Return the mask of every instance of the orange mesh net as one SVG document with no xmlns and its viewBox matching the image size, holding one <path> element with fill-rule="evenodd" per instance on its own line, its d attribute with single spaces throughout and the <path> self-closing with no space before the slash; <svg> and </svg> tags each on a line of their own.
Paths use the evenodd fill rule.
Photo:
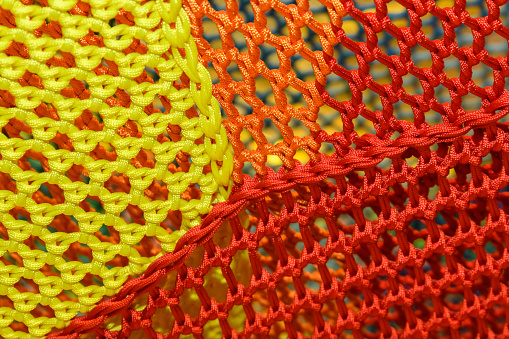
<svg viewBox="0 0 509 339">
<path fill-rule="evenodd" d="M 300 158 L 317 160 L 320 143 L 316 138 L 321 129 L 318 116 L 325 104 L 315 84 L 327 85 L 327 77 L 331 72 L 324 55 L 334 58 L 339 41 L 335 33 L 342 23 L 341 18 L 346 14 L 340 1 L 300 1 L 298 5 L 280 1 L 240 2 L 227 0 L 224 8 L 215 1 L 190 1 L 184 4 L 192 24 L 192 33 L 195 37 L 202 61 L 207 63 L 217 82 L 214 87 L 214 94 L 228 118 L 223 122 L 235 152 L 233 177 L 238 182 L 242 181 L 241 172 L 247 162 L 247 168 L 255 168 L 253 173 L 266 174 L 267 156 L 280 158 L 279 163 L 288 168 L 294 168 L 296 152 L 300 151 Z M 293 130 L 300 126 L 298 133 Z"/>
</svg>

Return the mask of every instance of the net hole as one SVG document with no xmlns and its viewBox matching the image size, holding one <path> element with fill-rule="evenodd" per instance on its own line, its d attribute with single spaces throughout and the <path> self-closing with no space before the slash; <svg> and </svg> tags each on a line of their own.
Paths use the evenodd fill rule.
<svg viewBox="0 0 509 339">
<path fill-rule="evenodd" d="M 63 190 L 57 185 L 46 183 L 41 185 L 37 192 L 33 192 L 32 199 L 38 203 L 49 203 L 53 205 L 61 204 L 65 202 L 65 199 L 63 194 Z"/>
<path fill-rule="evenodd" d="M 399 28 L 405 27 L 409 27 L 410 23 L 410 18 L 406 7 L 395 1 L 390 1 L 392 2 L 387 3 L 387 10 L 392 24 Z"/>
<path fill-rule="evenodd" d="M 405 160 L 408 166 L 413 167 L 411 168 L 416 168 L 419 162 L 419 159 L 412 155 L 412 156 L 406 159 Z"/>
<path fill-rule="evenodd" d="M 304 94 L 290 85 L 284 89 L 284 92 L 286 96 L 288 104 L 292 105 L 293 109 L 297 110 L 298 109 L 302 107 L 308 107 L 306 100 L 305 102 L 305 97 L 310 98 L 310 97 Z"/>
<path fill-rule="evenodd" d="M 459 78 L 461 69 L 461 66 L 459 61 L 455 56 L 451 55 L 448 57 L 443 59 L 444 65 L 444 71 L 449 79 L 455 78 Z"/>
<path fill-rule="evenodd" d="M 252 22 L 254 21 L 254 11 L 250 1 L 244 1 L 239 7 L 239 14 L 242 18 L 245 23 Z"/>
<path fill-rule="evenodd" d="M 151 168 L 155 168 L 155 156 L 153 152 L 151 150 L 147 149 L 140 149 L 140 151 L 136 157 L 132 159 L 131 160 L 131 165 L 132 165 L 137 168 L 143 168 L 141 167 Z"/>
<path fill-rule="evenodd" d="M 359 265 L 364 268 L 364 267 L 368 267 L 367 266 L 364 260 L 362 259 L 361 259 L 359 255 L 354 253 L 353 256 L 355 260 L 355 262 Z"/>
<path fill-rule="evenodd" d="M 462 48 L 463 47 L 472 47 L 473 41 L 473 37 L 472 30 L 466 25 L 463 24 L 458 27 L 454 28 L 456 36 L 455 41 L 458 45 L 458 47 Z"/>
<path fill-rule="evenodd" d="M 219 248 L 223 249 L 228 247 L 230 243 L 233 236 L 233 233 L 231 229 L 229 221 L 225 220 L 221 225 L 216 231 L 213 236 L 212 239 L 213 243 L 219 246 Z"/>
<path fill-rule="evenodd" d="M 264 13 L 265 16 L 267 21 L 266 26 L 270 30 L 272 34 L 278 37 L 282 36 L 284 33 L 283 32 L 286 26 L 286 21 L 285 17 L 272 7 L 270 10 Z M 286 27 L 286 32 L 288 32 L 287 29 Z M 288 33 L 284 34 L 288 35 Z"/>
<path fill-rule="evenodd" d="M 478 86 L 482 88 L 489 87 L 487 86 L 492 86 L 494 82 L 494 78 L 493 69 L 485 64 L 481 62 L 474 66 L 472 66 L 472 81 Z"/>
<path fill-rule="evenodd" d="M 401 52 L 399 47 L 397 38 L 393 36 L 389 33 L 384 30 L 378 33 L 377 32 L 378 41 L 378 45 L 381 49 L 382 53 L 383 53 L 389 56 L 394 55 L 400 55 Z"/>
<path fill-rule="evenodd" d="M 430 187 L 428 193 L 428 199 L 431 199 L 429 200 L 434 201 L 440 189 L 438 185 L 433 185 L 435 186 Z"/>
<path fill-rule="evenodd" d="M 206 16 L 202 18 L 202 24 L 204 29 L 203 32 L 202 41 L 210 44 L 211 48 L 215 50 L 219 50 L 222 49 L 222 45 L 221 36 L 218 29 L 217 24 L 208 17 Z"/>
<path fill-rule="evenodd" d="M 185 289 L 181 296 L 179 298 L 179 305 L 183 312 L 191 318 L 198 318 L 199 316 L 202 305 L 197 293 L 194 289 Z M 208 281 L 209 285 L 211 282 L 209 279 Z"/>
<path fill-rule="evenodd" d="M 257 148 L 257 144 L 255 140 L 251 134 L 247 129 L 243 129 L 240 135 L 240 138 L 241 140 L 244 144 L 245 149 L 246 149 L 249 151 L 255 151 Z M 247 164 L 248 163 L 244 164 L 247 165 Z"/>
<path fill-rule="evenodd" d="M 495 247 L 491 241 L 489 243 L 488 241 L 484 247 L 486 252 L 490 254 L 494 254 L 498 252 L 496 247 Z"/>
<path fill-rule="evenodd" d="M 373 324 L 371 324 L 364 326 L 363 331 L 363 332 L 367 332 L 369 336 L 374 336 L 380 331 L 378 327 L 379 326 L 377 326 Z"/>
<path fill-rule="evenodd" d="M 374 211 L 372 207 L 365 207 L 363 210 L 363 214 L 366 219 L 370 221 L 372 221 L 376 220 L 378 216 Z"/>
<path fill-rule="evenodd" d="M 488 15 L 488 8 L 486 4 L 486 1 L 482 0 L 466 0 L 466 10 L 470 16 L 470 17 L 474 18 L 486 16 Z"/>
<path fill-rule="evenodd" d="M 329 156 L 330 156 L 335 153 L 335 149 L 333 145 L 329 143 L 322 143 L 319 151 L 320 153 L 325 154 Z M 334 196 L 331 196 L 331 200 L 333 197 Z"/>
<path fill-rule="evenodd" d="M 153 201 L 154 200 L 167 201 L 169 193 L 166 184 L 160 180 L 154 179 L 152 183 L 145 191 L 145 196 Z"/>
<path fill-rule="evenodd" d="M 119 254 L 115 254 L 113 258 L 105 264 L 107 267 L 116 268 L 122 267 L 126 267 L 130 266 L 128 258 Z M 87 258 L 83 257 L 82 260 L 84 262 L 88 262 L 85 260 L 90 260 Z"/>
<path fill-rule="evenodd" d="M 369 73 L 377 83 L 382 84 L 389 84 L 392 82 L 391 75 L 389 71 L 389 68 L 385 65 L 376 60 L 374 60 L 369 64 L 370 68 Z"/>
<path fill-rule="evenodd" d="M 402 77 L 403 84 L 403 88 L 407 94 L 412 95 L 421 95 L 425 92 L 424 91 L 420 82 L 418 78 L 413 75 L 409 73 L 409 74 L 406 75 Z"/>
<path fill-rule="evenodd" d="M 145 225 L 146 221 L 145 222 L 144 214 L 143 210 L 139 207 L 135 205 L 128 204 L 127 208 L 122 212 L 121 212 L 120 216 L 128 223 L 136 223 L 141 225 Z"/>
<path fill-rule="evenodd" d="M 108 189 L 111 192 L 118 192 L 129 193 L 131 189 L 131 185 L 128 176 L 124 174 L 114 171 L 109 179 L 104 183 L 104 187 Z M 82 175 L 84 182 L 88 184 L 90 178 Z"/>
<path fill-rule="evenodd" d="M 489 35 L 484 37 L 485 41 L 485 48 L 488 52 L 490 56 L 495 58 L 500 57 L 506 57 L 509 55 L 508 50 L 508 40 L 494 32 Z"/>
<path fill-rule="evenodd" d="M 433 64 L 433 62 L 431 56 L 430 51 L 424 47 L 418 44 L 417 45 L 411 48 L 411 58 L 415 66 L 421 68 L 431 68 Z"/>
<path fill-rule="evenodd" d="M 28 140 L 33 139 L 33 136 L 23 131 L 20 131 L 20 135 L 24 140 Z"/>
<path fill-rule="evenodd" d="M 235 44 L 234 48 L 238 49 L 240 53 L 249 53 L 248 49 L 245 35 L 241 32 L 237 30 L 233 32 L 232 31 L 231 36 Z"/>
<path fill-rule="evenodd" d="M 228 67 L 227 68 L 227 75 L 225 75 L 226 78 L 230 77 L 234 82 L 240 82 L 244 80 L 242 73 L 240 70 L 239 65 L 235 62 L 232 61 Z"/>
<path fill-rule="evenodd" d="M 118 231 L 113 227 L 111 226 L 107 226 L 103 224 L 98 231 L 94 232 L 94 234 L 100 241 L 105 242 L 109 242 L 113 244 L 118 244 L 120 241 L 120 235 Z"/>
<path fill-rule="evenodd" d="M 234 107 L 235 107 L 240 115 L 245 116 L 252 115 L 253 113 L 253 107 L 250 106 L 244 99 L 241 95 L 237 94 L 234 96 L 233 103 Z"/>
<path fill-rule="evenodd" d="M 393 113 L 396 118 L 396 119 L 410 122 L 414 122 L 414 113 L 412 108 L 413 107 L 408 104 L 401 101 L 399 101 L 394 104 L 393 105 Z"/>
<path fill-rule="evenodd" d="M 41 173 L 45 172 L 45 169 L 44 169 L 42 164 L 41 161 L 34 159 L 30 157 L 27 157 L 26 160 L 30 165 L 32 169 L 34 169 L 36 172 Z M 47 163 L 47 160 L 46 161 Z"/>
<path fill-rule="evenodd" d="M 174 324 L 174 318 L 172 314 L 169 306 L 165 306 L 167 307 L 157 308 L 154 314 L 151 319 L 151 325 L 155 332 L 164 335 L 168 335 L 170 332 Z"/>
<path fill-rule="evenodd" d="M 271 85 L 271 82 L 262 76 L 260 75 L 255 78 L 256 94 L 256 98 L 260 101 L 259 106 L 264 105 L 268 107 L 276 106 L 274 96 Z"/>
<path fill-rule="evenodd" d="M 463 257 L 467 262 L 476 261 L 476 256 L 477 258 L 475 251 L 474 251 L 470 249 L 466 249 L 463 254 Z"/>
<path fill-rule="evenodd" d="M 431 126 L 438 125 L 444 123 L 442 116 L 439 112 L 432 110 L 429 111 L 424 113 L 426 123 Z"/>
<path fill-rule="evenodd" d="M 12 320 L 12 323 L 11 323 L 7 326 L 16 333 L 17 332 L 29 333 L 28 327 L 23 323 L 15 320 Z M 3 295 L 1 299 L 5 300 L 8 298 L 4 298 Z M 14 307 L 13 305 L 9 308 L 13 309 Z"/>
<path fill-rule="evenodd" d="M 434 95 L 438 102 L 442 104 L 445 103 L 450 103 L 451 101 L 450 92 L 449 94 L 449 89 L 440 84 L 438 86 L 434 88 L 435 95 Z"/>
<path fill-rule="evenodd" d="M 229 310 L 227 320 L 230 327 L 234 330 L 238 332 L 242 332 L 243 331 L 246 318 L 246 314 L 242 305 L 234 305 L 230 311 Z"/>
<path fill-rule="evenodd" d="M 367 40 L 364 28 L 360 22 L 347 15 L 347 16 L 343 18 L 343 25 L 341 29 L 345 32 L 346 36 L 355 42 L 366 42 Z"/>
<path fill-rule="evenodd" d="M 438 18 L 429 12 L 420 18 L 422 22 L 421 30 L 429 40 L 436 40 L 443 39 L 444 33 L 442 23 L 439 18 Z M 423 67 L 422 65 L 417 67 Z M 424 66 L 427 67 L 432 67 L 430 66 Z M 431 63 L 431 58 L 430 61 Z"/>
<path fill-rule="evenodd" d="M 145 70 L 149 78 L 150 78 L 156 83 L 159 81 L 160 77 L 156 69 L 153 68 L 148 66 L 145 66 Z"/>
<path fill-rule="evenodd" d="M 466 111 L 476 111 L 482 108 L 482 102 L 481 98 L 471 93 L 469 93 L 461 97 L 462 104 L 462 108 Z"/>
<path fill-rule="evenodd" d="M 310 135 L 310 131 L 306 127 L 301 120 L 293 118 L 292 117 L 288 125 L 291 129 L 294 135 L 300 138 L 303 138 Z"/>
<path fill-rule="evenodd" d="M 414 230 L 419 231 L 425 230 L 426 228 L 425 224 L 421 221 L 419 220 L 415 220 L 415 219 L 410 222 L 410 225 Z"/>
<path fill-rule="evenodd" d="M 315 328 L 315 322 L 311 311 L 306 309 L 300 309 L 293 319 L 292 323 L 293 327 L 297 330 L 297 332 L 303 335 L 308 337 L 312 336 L 313 332 Z"/>
<path fill-rule="evenodd" d="M 352 120 L 354 125 L 354 130 L 358 135 L 359 137 L 364 135 L 367 134 L 376 134 L 376 130 L 375 130 L 373 122 L 372 122 L 361 116 L 358 116 L 358 117 Z"/>
<path fill-rule="evenodd" d="M 245 162 L 242 168 L 242 173 L 250 176 L 253 177 L 256 175 L 256 172 L 254 168 L 250 162 Z M 253 231 L 254 233 L 254 230 Z"/>
<path fill-rule="evenodd" d="M 426 243 L 424 239 L 416 239 L 415 241 L 414 239 L 413 245 L 416 249 L 420 249 L 420 250 L 424 249 L 425 245 L 425 243 Z"/>
<path fill-rule="evenodd" d="M 263 43 L 263 44 L 259 46 L 261 54 L 260 58 L 264 63 L 267 68 L 271 70 L 275 69 L 279 69 L 280 65 L 280 64 L 276 48 L 271 45 L 267 43 Z"/>
</svg>

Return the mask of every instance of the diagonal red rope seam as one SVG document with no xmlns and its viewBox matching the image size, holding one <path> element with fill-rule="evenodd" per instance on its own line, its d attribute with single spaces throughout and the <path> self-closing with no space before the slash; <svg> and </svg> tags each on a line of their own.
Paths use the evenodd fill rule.
<svg viewBox="0 0 509 339">
<path fill-rule="evenodd" d="M 385 145 L 363 147 L 361 142 L 357 150 L 350 147 L 345 148 L 345 140 L 340 132 L 330 136 L 325 133 L 321 133 L 318 138 L 320 142 L 332 142 L 338 150 L 332 157 L 322 154 L 320 161 L 298 166 L 289 171 L 282 168 L 277 174 L 269 169 L 268 174 L 265 178 L 245 176 L 243 185 L 235 187 L 228 201 L 216 205 L 200 225 L 191 229 L 179 240 L 174 251 L 165 255 L 153 262 L 142 276 L 128 282 L 116 296 L 97 305 L 88 315 L 76 318 L 61 332 L 52 334 L 47 338 L 58 339 L 78 338 L 80 334 L 95 331 L 110 317 L 127 311 L 134 298 L 154 288 L 165 274 L 178 269 L 184 263 L 195 248 L 209 241 L 223 221 L 238 214 L 248 202 L 259 201 L 271 193 L 276 192 L 285 193 L 300 185 L 315 185 L 329 177 L 344 176 L 353 171 L 376 166 L 382 159 L 394 157 L 412 147 L 422 147 L 422 143 L 451 142 L 460 139 L 474 126 L 485 125 L 487 119 L 492 125 L 496 120 L 487 117 L 498 117 L 509 113 L 509 95 L 507 92 L 489 106 L 489 110 L 503 109 L 497 113 L 486 109 L 474 119 L 468 120 L 463 128 L 457 120 L 450 128 L 441 130 L 434 129 L 432 137 L 427 132 L 415 134 L 422 137 L 415 137 L 393 140 Z M 503 135 L 500 139 L 498 134 L 491 148 L 501 148 L 509 144 L 509 136 Z M 451 130 L 456 130 L 457 136 Z"/>
</svg>

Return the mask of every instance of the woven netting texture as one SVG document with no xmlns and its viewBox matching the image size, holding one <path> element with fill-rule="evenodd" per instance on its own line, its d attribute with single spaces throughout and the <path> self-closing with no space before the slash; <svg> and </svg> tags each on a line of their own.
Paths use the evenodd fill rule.
<svg viewBox="0 0 509 339">
<path fill-rule="evenodd" d="M 222 106 L 225 128 L 234 150 L 233 177 L 236 183 L 227 201 L 214 206 L 202 223 L 182 235 L 173 251 L 155 260 L 141 276 L 127 282 L 116 296 L 99 304 L 87 315 L 74 319 L 68 327 L 51 338 L 77 338 L 84 334 L 109 338 L 146 337 L 245 338 L 256 337 L 319 338 L 509 338 L 508 269 L 509 213 L 509 131 L 508 54 L 507 1 L 304 1 L 182 1 L 197 46 L 200 62 L 207 66 L 214 83 L 212 92 Z"/>
<path fill-rule="evenodd" d="M 0 338 L 42 337 L 57 328 L 62 328 L 78 314 L 86 313 L 105 297 L 115 295 L 126 280 L 139 275 L 158 257 L 173 250 L 178 239 L 189 229 L 201 223 L 201 216 L 209 212 L 213 203 L 224 202 L 231 188 L 232 156 L 217 100 L 213 97 L 210 75 L 198 60 L 198 51 L 190 32 L 189 20 L 180 6 L 174 3 L 121 1 L 7 1 L 0 1 L 0 216 Z"/>
</svg>

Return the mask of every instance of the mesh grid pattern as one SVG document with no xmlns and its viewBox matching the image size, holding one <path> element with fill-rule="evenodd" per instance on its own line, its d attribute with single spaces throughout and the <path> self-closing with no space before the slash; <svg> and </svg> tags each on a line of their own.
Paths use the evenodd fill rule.
<svg viewBox="0 0 509 339">
<path fill-rule="evenodd" d="M 189 1 L 184 3 L 191 20 L 200 55 L 217 81 L 214 87 L 214 95 L 220 103 L 227 117 L 224 124 L 235 152 L 233 178 L 238 182 L 242 181 L 242 169 L 246 163 L 249 173 L 265 174 L 265 165 L 270 155 L 273 162 L 279 157 L 279 163 L 289 168 L 295 165 L 294 158 L 298 150 L 301 161 L 311 158 L 317 160 L 320 144 L 313 139 L 321 128 L 317 121 L 320 109 L 327 109 L 316 90 L 315 81 L 327 82 L 326 77 L 330 72 L 324 62 L 322 49 L 332 57 L 338 41 L 334 34 L 333 27 L 340 27 L 345 13 L 340 1 L 305 1 L 297 5 L 283 1 L 265 2 L 245 2 L 225 1 L 226 5 L 211 1 Z M 301 127 L 298 134 L 292 130 L 296 127 Z"/>
<path fill-rule="evenodd" d="M 206 41 L 200 51 L 203 59 L 207 60 L 217 91 L 229 91 L 226 105 L 230 103 L 235 109 L 224 109 L 230 121 L 242 121 L 234 125 L 225 125 L 229 132 L 230 139 L 237 140 L 237 154 L 257 155 L 243 162 L 242 172 L 252 176 L 257 173 L 263 173 L 265 164 L 276 170 L 284 163 L 287 168 L 292 166 L 291 161 L 280 161 L 292 157 L 291 152 L 283 154 L 276 149 L 294 149 L 293 158 L 303 163 L 309 160 L 309 155 L 317 152 L 316 145 L 311 148 L 288 142 L 291 138 L 282 138 L 288 129 L 260 111 L 276 111 L 280 114 L 285 114 L 285 109 L 281 109 L 276 105 L 275 94 L 278 90 L 272 89 L 269 75 L 246 76 L 239 70 L 245 67 L 244 61 L 233 58 L 225 68 L 209 61 L 222 55 L 222 41 L 231 36 L 239 53 L 248 53 L 246 40 L 238 29 L 230 34 L 224 34 L 221 41 L 221 27 L 227 27 L 228 23 L 215 18 L 217 11 L 227 11 L 223 1 L 211 1 L 204 14 L 189 14 L 201 18 L 204 30 L 196 35 Z M 267 26 L 276 37 L 286 37 L 303 44 L 312 51 L 323 51 L 320 35 L 309 27 L 300 28 L 300 40 L 290 35 L 285 17 L 274 8 L 263 12 L 267 21 Z M 343 129 L 343 120 L 337 110 L 325 105 L 321 107 L 315 121 L 323 131 L 332 134 Z M 335 74 L 325 72 L 327 81 L 325 88 L 332 98 L 340 102 L 350 101 L 352 96 L 348 81 Z M 313 83 L 316 79 L 313 66 L 317 63 L 307 61 L 300 51 L 289 57 L 291 68 L 297 79 Z M 353 45 L 345 43 L 333 44 L 333 53 L 339 64 L 349 70 L 358 70 L 359 66 Z M 355 43 L 366 42 L 366 29 L 355 16 L 347 15 L 343 19 L 345 36 Z M 422 22 L 421 30 L 431 41 L 443 39 L 444 29 L 439 18 L 429 13 L 420 18 Z M 292 116 L 287 125 L 292 129 L 294 138 L 304 145 L 311 145 L 307 137 L 315 135 L 305 122 L 306 118 L 312 119 L 308 113 L 305 118 Z M 410 26 L 410 19 L 407 9 L 396 1 L 387 2 L 388 16 L 397 27 Z M 490 34 L 485 37 L 486 43 L 484 47 L 491 57 L 507 56 L 507 41 L 499 34 Z M 480 87 L 490 86 L 494 79 L 492 68 L 481 62 L 472 67 L 472 81 Z M 377 60 L 369 62 L 369 73 L 376 82 L 383 85 L 392 83 L 391 73 L 386 65 Z M 259 44 L 260 58 L 271 72 L 283 63 L 270 43 Z M 376 36 L 381 50 L 389 56 L 400 55 L 397 38 L 386 32 L 377 32 Z M 432 66 L 433 60 L 429 50 L 418 44 L 410 48 L 412 60 L 416 66 L 423 68 Z M 352 119 L 357 134 L 376 134 L 374 123 L 363 113 Z M 418 77 L 408 73 L 402 77 L 402 88 L 412 95 L 422 95 L 424 91 Z M 459 78 L 461 67 L 459 59 L 454 54 L 444 58 L 443 70 L 448 78 Z M 383 109 L 379 93 L 368 89 L 362 91 L 362 103 L 371 111 Z M 308 104 L 301 93 L 288 86 L 284 90 L 289 104 L 295 109 L 308 109 Z M 400 100 L 393 104 L 393 113 L 399 120 L 414 121 L 414 115 L 411 105 Z M 460 25 L 455 30 L 457 46 L 472 46 L 473 36 L 467 25 Z M 308 1 L 315 20 L 321 24 L 330 22 L 326 7 L 317 1 Z M 488 8 L 485 1 L 468 1 L 467 11 L 473 18 L 488 16 Z M 246 25 L 256 22 L 249 0 L 238 1 L 238 10 Z M 462 107 L 466 110 L 478 110 L 481 106 L 481 99 L 472 94 L 468 94 L 462 98 Z M 260 109 L 251 99 L 246 102 L 245 83 L 250 83 L 249 77 L 254 77 L 255 96 L 265 105 Z M 434 88 L 434 97 L 441 103 L 452 102 L 447 86 L 440 85 Z M 374 12 L 376 8 L 374 1 L 355 1 L 355 7 L 364 13 Z M 434 125 L 443 122 L 438 112 L 427 112 L 427 123 Z M 334 151 L 332 144 L 323 142 L 318 146 L 321 152 L 331 155 Z M 499 17 L 502 22 L 507 22 L 509 13 L 507 6 L 501 6 Z M 454 6 L 454 1 L 442 0 L 435 3 L 440 8 Z M 282 1 L 287 6 L 298 3 L 291 1 Z M 247 125 L 245 121 L 258 121 Z M 239 126 L 244 127 L 238 136 Z M 220 80 L 218 74 L 224 74 Z M 285 13 L 286 9 L 279 12 Z"/>
<path fill-rule="evenodd" d="M 218 103 L 212 96 L 212 83 L 206 69 L 200 64 L 187 17 L 181 7 L 160 2 L 130 2 L 28 1 L 0 1 L 0 125 L 2 129 L 0 152 L 0 338 L 41 337 L 55 328 L 61 328 L 79 312 L 85 313 L 106 296 L 114 295 L 127 280 L 142 273 L 155 258 L 172 251 L 178 238 L 192 227 L 200 224 L 200 216 L 209 212 L 212 204 L 226 200 L 230 183 L 231 155 Z"/>
<path fill-rule="evenodd" d="M 509 145 L 509 93 L 506 88 L 509 67 L 507 15 L 507 0 L 467 1 L 389 1 L 191 0 L 183 1 L 145 1 L 136 6 L 110 7 L 111 13 L 127 23 L 137 19 L 131 34 L 153 18 L 156 32 L 178 47 L 177 32 L 191 34 L 197 48 L 172 54 L 197 62 L 180 65 L 190 80 L 194 76 L 188 66 L 200 63 L 210 71 L 213 85 L 183 80 L 172 85 L 181 92 L 209 89 L 222 107 L 224 129 L 234 149 L 233 160 L 224 157 L 223 167 L 232 166 L 235 185 L 229 198 L 215 205 L 207 216 L 180 237 L 172 251 L 154 259 L 142 275 L 124 283 L 118 294 L 106 299 L 50 338 L 78 338 L 84 334 L 108 338 L 215 337 L 430 338 L 509 337 L 507 229 Z M 1 8 L 5 27 L 23 15 Z M 161 98 L 153 102 L 164 117 L 172 112 Z M 160 66 L 146 72 L 148 76 L 164 79 Z M 33 132 L 17 122 L 18 139 Z M 170 128 L 167 138 L 179 137 L 183 129 Z M 130 215 L 134 224 L 147 219 L 138 212 Z M 87 3 L 79 3 L 75 10 L 86 15 Z M 51 197 L 59 197 L 59 191 L 48 182 Z M 18 82 L 38 84 L 30 74 Z M 227 170 L 216 181 L 227 186 Z M 146 18 L 144 9 L 161 8 Z M 46 31 L 59 31 L 47 21 Z M 108 19 L 100 10 L 91 14 Z M 199 107 L 199 95 L 191 97 Z M 30 246 L 45 246 L 35 241 Z M 120 179 L 116 186 L 126 187 Z"/>
<path fill-rule="evenodd" d="M 509 335 L 507 320 L 507 240 L 508 133 L 509 93 L 505 90 L 508 65 L 507 1 L 466 2 L 428 1 L 374 1 L 375 7 L 363 1 L 321 2 L 295 1 L 252 1 L 253 16 L 247 2 L 227 1 L 223 9 L 214 1 L 185 1 L 202 60 L 218 74 L 214 92 L 227 118 L 224 123 L 235 151 L 234 177 L 237 183 L 227 201 L 215 206 L 199 227 L 193 228 L 180 239 L 174 251 L 156 260 L 141 277 L 127 283 L 118 295 L 100 305 L 85 317 L 78 318 L 54 338 L 71 338 L 88 331 L 105 337 L 178 336 L 210 337 L 206 327 L 215 322 L 225 337 L 421 338 L 425 337 L 468 338 L 483 337 L 504 338 Z M 298 53 L 312 65 L 313 73 L 296 73 L 291 57 L 298 42 L 310 42 L 299 38 L 293 26 L 328 9 L 331 24 L 320 22 L 319 47 L 313 46 L 311 59 L 304 47 Z M 216 24 L 223 45 L 206 40 L 205 17 Z M 312 142 L 287 129 L 294 118 L 309 128 Z M 302 97 L 283 96 L 283 92 L 299 83 L 293 76 L 314 87 L 301 87 Z M 268 133 L 282 133 L 281 151 L 265 139 Z M 276 172 L 265 166 L 269 156 L 277 156 L 284 165 Z M 204 281 L 220 269 L 222 277 L 214 290 Z M 304 150 L 310 159 L 305 166 L 296 161 L 297 150 Z M 279 44 L 276 48 L 279 62 L 261 46 Z M 251 163 L 255 177 L 240 174 L 245 164 Z M 170 324 L 162 332 L 158 326 L 160 319 L 170 319 Z M 262 127 L 268 118 L 277 129 L 270 132 Z M 255 43 L 242 55 L 243 40 Z M 268 88 L 261 78 L 268 80 L 273 94 L 259 94 Z M 279 81 L 281 73 L 291 78 L 294 84 Z M 316 33 L 316 21 L 309 20 L 306 25 Z M 241 134 L 247 123 L 252 139 Z M 257 149 L 250 149 L 243 141 L 255 142 Z M 233 80 L 236 70 L 234 63 L 243 77 Z M 333 16 L 345 16 L 343 24 Z"/>
</svg>

